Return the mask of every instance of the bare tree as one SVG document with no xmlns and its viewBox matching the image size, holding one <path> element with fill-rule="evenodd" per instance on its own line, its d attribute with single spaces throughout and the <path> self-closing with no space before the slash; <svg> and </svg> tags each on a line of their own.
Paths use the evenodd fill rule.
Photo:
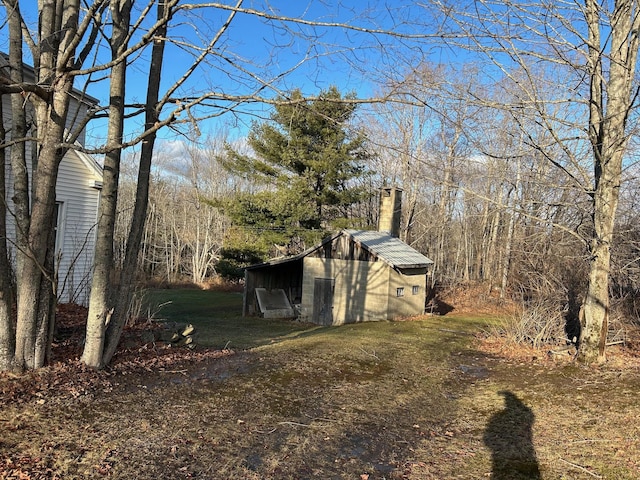
<svg viewBox="0 0 640 480">
<path fill-rule="evenodd" d="M 5 173 L 6 158 L 5 149 L 0 149 L 0 271 L 6 273 L 0 276 L 0 370 L 6 370 L 11 367 L 12 359 L 15 346 L 15 327 L 11 315 L 13 300 L 13 293 L 11 287 L 11 273 L 12 269 L 9 260 L 7 244 L 7 235 L 6 206 L 4 200 L 6 197 L 6 182 Z M 0 143 L 5 143 L 6 139 L 6 131 L 4 126 L 4 122 L 0 121 Z M 4 117 L 2 102 L 0 98 L 0 120 Z"/>
<path fill-rule="evenodd" d="M 74 71 L 88 55 L 88 50 L 79 48 L 83 39 L 93 38 L 92 18 L 102 7 L 102 2 L 96 2 L 81 16 L 79 3 L 74 1 L 44 1 L 40 3 L 38 22 L 35 32 L 29 32 L 17 0 L 4 1 L 9 37 L 8 67 L 0 74 L 0 93 L 11 95 L 11 140 L 2 147 L 10 146 L 11 168 L 13 179 L 13 215 L 15 223 L 17 313 L 14 341 L 9 339 L 13 329 L 3 330 L 1 351 L 4 357 L 0 363 L 16 370 L 41 366 L 48 354 L 52 329 L 56 294 L 55 289 L 53 224 L 55 203 L 55 187 L 59 165 L 68 145 L 72 144 L 83 129 L 85 118 L 69 118 L 68 112 L 74 77 Z M 26 43 L 34 60 L 33 78 L 24 78 L 23 47 Z M 2 318 L 2 327 L 6 326 L 10 320 Z M 8 312 L 6 303 L 0 311 Z M 0 301 L 9 302 L 9 298 L 4 297 Z"/>
<path fill-rule="evenodd" d="M 131 59 L 133 52 L 152 42 L 146 100 L 138 109 L 144 116 L 144 125 L 141 134 L 130 140 L 122 141 L 121 148 L 141 142 L 141 149 L 135 200 L 118 287 L 116 291 L 102 280 L 95 284 L 97 301 L 89 316 L 88 330 L 95 340 L 86 344 L 83 358 L 90 366 L 101 367 L 109 362 L 115 351 L 125 321 L 143 235 L 149 196 L 149 184 L 154 147 L 158 131 L 163 127 L 187 124 L 197 132 L 199 120 L 218 116 L 228 112 L 241 113 L 243 105 L 259 102 L 274 104 L 305 103 L 306 97 L 288 97 L 282 87 L 288 74 L 314 59 L 329 54 L 320 46 L 318 30 L 346 30 L 375 39 L 387 35 L 412 38 L 412 34 L 381 29 L 365 14 L 358 16 L 353 23 L 334 22 L 282 15 L 267 2 L 260 8 L 244 8 L 242 0 L 231 3 L 178 4 L 176 0 L 159 1 L 157 19 L 149 31 L 143 34 L 135 48 L 129 48 L 117 60 Z M 228 47 L 230 32 L 238 16 L 265 22 L 272 28 L 277 39 L 266 64 L 259 65 L 246 60 L 245 55 Z M 193 60 L 176 77 L 174 68 L 166 89 L 161 89 L 167 75 L 162 69 L 165 45 L 175 45 L 190 55 Z M 219 77 L 230 78 L 234 86 L 219 87 L 213 84 L 203 88 L 189 83 L 195 72 L 205 70 Z M 202 35 L 200 28 L 210 24 L 193 16 L 187 17 L 192 12 L 213 13 L 218 19 L 209 35 Z M 279 50 L 290 56 L 290 43 L 281 44 L 282 35 L 301 47 L 301 54 L 281 63 L 277 61 Z M 172 34 L 174 24 L 177 29 L 191 28 L 194 35 L 184 38 Z M 98 233 L 113 238 L 112 229 Z M 344 59 L 352 50 L 338 50 Z M 133 31 L 142 24 L 140 20 L 129 28 Z M 112 216 L 115 212 L 102 210 L 101 215 Z M 112 268 L 112 262 L 105 258 L 104 265 Z M 115 59 L 110 62 L 110 67 L 117 64 Z M 107 177 L 106 181 L 116 181 L 113 177 Z M 206 249 L 204 259 L 210 254 Z M 152 1 L 145 11 L 151 9 Z M 108 269 L 104 273 L 110 278 Z"/>
<path fill-rule="evenodd" d="M 216 138 L 208 138 L 203 149 L 192 143 L 187 150 L 189 164 L 186 174 L 188 183 L 183 190 L 183 198 L 185 209 L 183 218 L 191 220 L 184 223 L 182 234 L 187 243 L 190 259 L 187 271 L 190 275 L 193 282 L 197 284 L 203 284 L 209 274 L 213 273 L 213 268 L 224 241 L 227 222 L 220 210 L 211 205 L 210 200 L 214 198 L 219 199 L 231 193 L 224 181 L 229 175 L 217 160 L 222 152 L 223 142 L 216 142 Z"/>
<path fill-rule="evenodd" d="M 561 2 L 512 2 L 476 1 L 468 8 L 437 0 L 431 3 L 443 14 L 443 33 L 450 38 L 458 34 L 459 40 L 451 44 L 472 51 L 486 60 L 485 71 L 488 76 L 499 78 L 517 96 L 517 100 L 508 102 L 491 101 L 491 106 L 508 110 L 516 118 L 530 118 L 531 122 L 522 122 L 523 128 L 535 124 L 547 131 L 548 143 L 542 144 L 529 137 L 530 145 L 537 150 L 590 199 L 593 228 L 591 235 L 586 239 L 590 260 L 587 288 L 581 311 L 582 327 L 577 358 L 584 363 L 604 361 L 609 311 L 609 294 L 610 262 L 622 166 L 630 133 L 628 127 L 636 101 L 638 34 L 640 25 L 639 4 L 633 0 L 618 0 L 605 3 L 587 0 L 582 4 Z M 584 147 L 587 143 L 591 145 L 591 154 L 587 156 Z M 553 92 L 544 82 L 554 86 Z"/>
<path fill-rule="evenodd" d="M 101 366 L 105 341 L 104 337 L 107 324 L 113 312 L 109 299 L 113 260 L 113 243 L 121 156 L 124 131 L 125 99 L 125 89 L 127 73 L 127 57 L 125 53 L 128 48 L 132 1 L 111 2 L 112 32 L 109 43 L 111 50 L 111 58 L 114 64 L 111 68 L 109 88 L 109 119 L 103 175 L 103 186 L 101 191 L 95 251 L 94 267 L 84 349 L 82 359 L 84 363 L 94 366 Z"/>
<path fill-rule="evenodd" d="M 411 243 L 435 260 L 433 280 L 438 283 L 456 285 L 481 282 L 488 292 L 498 291 L 500 296 L 517 296 L 527 301 L 536 297 L 553 296 L 547 300 L 556 303 L 558 310 L 581 290 L 575 280 L 584 269 L 584 241 L 577 232 L 584 232 L 586 199 L 582 188 L 568 176 L 559 175 L 552 164 L 535 145 L 546 145 L 546 155 L 562 155 L 562 150 L 555 143 L 548 130 L 537 123 L 531 111 L 521 105 L 517 108 L 497 108 L 505 104 L 518 106 L 521 100 L 521 92 L 502 78 L 490 79 L 474 66 L 464 66 L 458 69 L 420 65 L 401 81 L 392 84 L 393 99 L 401 103 L 379 105 L 373 118 L 367 120 L 368 132 L 377 154 L 374 170 L 384 179 L 391 179 L 408 190 L 409 205 L 405 205 L 405 215 L 412 220 Z M 558 89 L 553 85 L 545 85 L 543 76 L 538 84 L 539 94 L 552 95 Z M 585 172 L 584 165 L 567 162 L 575 172 Z M 520 84 L 530 82 L 536 72 L 532 67 L 530 78 L 519 79 Z M 580 158 L 574 142 L 570 147 Z M 560 111 L 564 106 L 556 105 L 553 111 Z"/>
<path fill-rule="evenodd" d="M 156 156 L 156 173 L 151 180 L 148 216 L 146 224 L 141 254 L 140 274 L 169 281 L 188 280 L 196 284 L 204 284 L 209 276 L 214 276 L 214 265 L 218 258 L 218 254 L 223 245 L 228 222 L 220 210 L 212 205 L 211 199 L 221 199 L 230 194 L 237 183 L 218 161 L 223 149 L 223 140 L 209 137 L 202 142 L 183 143 L 177 151 L 164 151 L 160 146 Z M 121 209 L 127 222 L 131 221 L 126 214 L 133 202 L 132 197 L 123 200 Z"/>
</svg>

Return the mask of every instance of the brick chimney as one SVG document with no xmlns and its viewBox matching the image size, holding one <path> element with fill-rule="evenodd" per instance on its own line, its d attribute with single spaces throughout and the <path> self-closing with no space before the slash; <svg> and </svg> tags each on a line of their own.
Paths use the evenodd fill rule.
<svg viewBox="0 0 640 480">
<path fill-rule="evenodd" d="M 380 196 L 380 204 L 378 224 L 378 231 L 388 233 L 392 236 L 398 238 L 400 233 L 401 205 L 402 189 L 395 187 L 383 187 Z"/>
</svg>

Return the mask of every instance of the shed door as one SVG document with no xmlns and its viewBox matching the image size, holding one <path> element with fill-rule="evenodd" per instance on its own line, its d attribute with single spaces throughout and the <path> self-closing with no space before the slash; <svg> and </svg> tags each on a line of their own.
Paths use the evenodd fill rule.
<svg viewBox="0 0 640 480">
<path fill-rule="evenodd" d="M 314 291 L 313 320 L 312 318 L 313 323 L 321 325 L 333 325 L 333 316 L 332 312 L 333 308 L 334 280 L 330 278 L 315 278 L 314 283 Z"/>
</svg>

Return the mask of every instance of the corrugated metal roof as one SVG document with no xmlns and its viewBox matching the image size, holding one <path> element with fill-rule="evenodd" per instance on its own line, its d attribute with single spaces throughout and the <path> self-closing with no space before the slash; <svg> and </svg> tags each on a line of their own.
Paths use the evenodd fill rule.
<svg viewBox="0 0 640 480">
<path fill-rule="evenodd" d="M 310 248 L 299 254 L 294 256 L 272 259 L 266 262 L 252 265 L 244 268 L 247 270 L 252 270 L 270 266 L 278 265 L 302 259 L 325 244 L 332 241 L 339 236 L 345 234 L 349 236 L 352 240 L 362 245 L 366 249 L 394 268 L 422 268 L 426 267 L 434 262 L 407 244 L 385 232 L 352 230 L 344 230 L 326 238 L 319 244 Z"/>
<path fill-rule="evenodd" d="M 399 239 L 392 236 L 385 232 L 352 230 L 344 230 L 353 240 L 359 243 L 393 267 L 402 268 L 420 268 L 425 267 L 433 263 L 433 261 Z"/>
</svg>

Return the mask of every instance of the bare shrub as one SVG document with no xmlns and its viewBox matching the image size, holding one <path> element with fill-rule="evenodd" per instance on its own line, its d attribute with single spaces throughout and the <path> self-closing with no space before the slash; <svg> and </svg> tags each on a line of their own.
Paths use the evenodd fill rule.
<svg viewBox="0 0 640 480">
<path fill-rule="evenodd" d="M 610 310 L 607 339 L 607 345 L 622 344 L 626 346 L 630 332 L 637 330 L 637 318 L 634 313 L 629 311 L 629 299 L 624 297 L 612 299 Z"/>
<path fill-rule="evenodd" d="M 155 319 L 161 309 L 166 304 L 158 304 L 150 301 L 149 295 L 147 289 L 138 289 L 133 295 L 129 307 L 126 325 L 129 326 L 150 322 Z"/>
<path fill-rule="evenodd" d="M 211 290 L 221 292 L 243 292 L 244 288 L 244 280 L 235 280 L 225 279 L 224 277 L 218 275 L 210 278 L 201 287 L 206 290 Z"/>
<path fill-rule="evenodd" d="M 509 316 L 491 328 L 489 335 L 504 338 L 505 342 L 520 345 L 528 345 L 537 349 L 548 346 L 553 346 L 566 342 L 565 326 L 566 322 L 561 306 L 554 302 L 540 300 L 525 305 L 520 311 Z"/>
</svg>

